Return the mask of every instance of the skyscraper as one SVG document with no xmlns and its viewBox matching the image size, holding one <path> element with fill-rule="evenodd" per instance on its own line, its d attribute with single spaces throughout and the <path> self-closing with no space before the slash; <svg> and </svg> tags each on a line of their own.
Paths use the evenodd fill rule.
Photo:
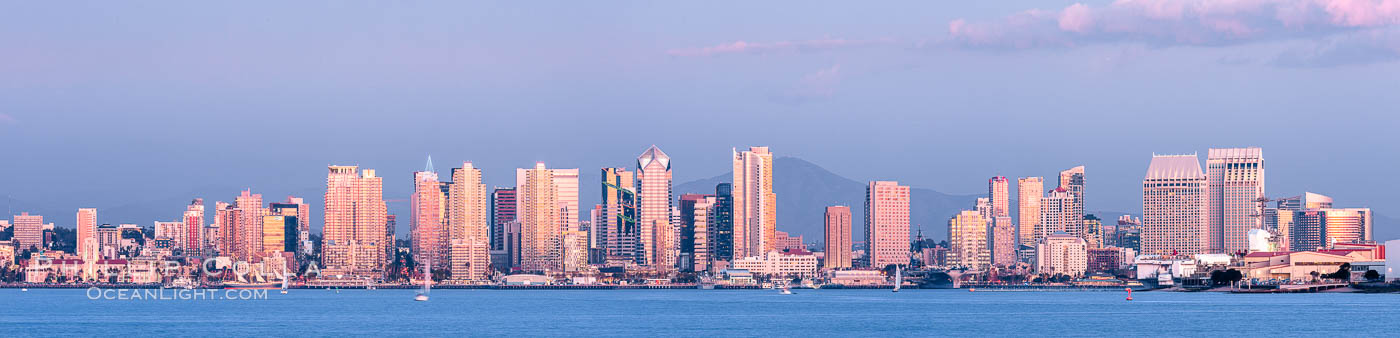
<svg viewBox="0 0 1400 338">
<path fill-rule="evenodd" d="M 1082 236 L 1080 229 L 1082 222 L 1082 215 L 1075 214 L 1075 200 L 1076 196 L 1063 187 L 1059 187 L 1040 199 L 1039 205 L 1040 209 L 1039 223 L 1036 227 L 1033 240 L 1038 243 L 1047 236 L 1056 232 L 1063 232 L 1078 236 Z"/>
<path fill-rule="evenodd" d="M 721 183 L 716 185 L 716 198 L 714 206 L 714 211 L 710 214 L 711 234 L 708 238 L 711 242 L 713 261 L 731 262 L 734 258 L 734 229 L 732 185 L 728 183 Z"/>
<path fill-rule="evenodd" d="M 824 214 L 825 226 L 825 256 L 824 267 L 828 269 L 852 268 L 852 241 L 851 212 L 849 206 L 827 206 Z"/>
<path fill-rule="evenodd" d="M 905 265 L 909 264 L 910 242 L 910 190 L 908 186 L 902 186 L 894 181 L 870 181 L 867 186 L 867 193 L 865 205 L 865 225 L 867 253 L 871 267 L 882 268 L 890 264 Z"/>
<path fill-rule="evenodd" d="M 505 250 L 506 246 L 506 225 L 516 220 L 517 204 L 515 188 L 501 188 L 497 187 L 492 193 L 492 227 L 491 240 L 492 250 Z"/>
<path fill-rule="evenodd" d="M 282 230 L 285 237 L 285 247 L 281 249 L 287 252 L 292 252 L 300 256 L 306 256 L 312 254 L 310 238 L 309 215 L 309 209 L 302 198 L 288 196 L 286 201 L 269 203 L 269 213 L 273 215 L 287 217 L 283 220 L 289 221 L 292 225 Z"/>
<path fill-rule="evenodd" d="M 1059 184 L 1058 188 L 1062 188 L 1070 194 L 1071 198 L 1071 203 L 1067 205 L 1063 211 L 1066 222 L 1075 224 L 1074 228 L 1080 228 L 1078 225 L 1085 215 L 1085 171 L 1084 166 L 1078 166 L 1060 172 Z M 1084 235 L 1081 228 L 1076 231 L 1066 231 L 1069 233 L 1083 238 Z"/>
<path fill-rule="evenodd" d="M 641 228 L 641 240 L 644 263 L 660 271 L 668 271 L 676 267 L 676 238 L 672 235 L 676 232 L 671 225 L 672 174 L 669 157 L 653 144 L 637 158 L 637 203 L 639 224 Z"/>
<path fill-rule="evenodd" d="M 23 212 L 19 215 L 13 215 L 13 234 L 12 241 L 17 248 L 17 252 L 22 252 L 28 250 L 40 250 L 44 248 L 43 233 L 43 216 L 39 215 L 31 215 L 27 212 Z"/>
<path fill-rule="evenodd" d="M 1009 180 L 1003 176 L 997 176 L 989 179 L 989 191 L 988 195 L 991 203 L 993 217 L 1010 216 L 1009 205 Z"/>
<path fill-rule="evenodd" d="M 947 266 L 961 266 L 984 271 L 991 263 L 986 220 L 979 212 L 971 210 L 964 210 L 949 220 L 949 250 L 947 254 Z"/>
<path fill-rule="evenodd" d="M 776 195 L 773 190 L 773 156 L 767 147 L 753 147 L 743 152 L 733 151 L 733 252 L 734 258 L 760 256 L 769 251 L 775 251 L 776 213 Z"/>
<path fill-rule="evenodd" d="M 1370 208 L 1313 208 L 1295 211 L 1291 248 L 1296 251 L 1309 251 L 1328 248 L 1335 244 L 1364 243 L 1372 241 L 1372 214 Z"/>
<path fill-rule="evenodd" d="M 713 258 L 711 254 L 711 243 L 709 237 L 712 232 L 710 229 L 713 209 L 716 199 L 715 195 L 707 194 L 683 194 L 679 201 L 679 209 L 681 220 L 680 257 L 689 257 L 693 264 L 682 267 L 686 270 L 693 271 L 705 271 L 709 269 Z"/>
<path fill-rule="evenodd" d="M 1143 181 L 1143 221 L 1141 245 L 1143 254 L 1171 255 L 1188 255 L 1206 253 L 1209 247 L 1208 242 L 1207 181 L 1205 173 L 1201 171 L 1197 156 L 1193 155 L 1154 155 Z"/>
<path fill-rule="evenodd" d="M 254 257 L 263 257 L 263 253 L 264 233 L 263 235 L 264 223 L 263 216 L 267 213 L 263 206 L 261 194 L 252 194 L 250 189 L 245 189 L 236 199 L 232 207 L 236 216 L 232 229 L 226 229 L 225 238 L 229 238 L 226 244 L 230 249 L 227 255 L 236 261 L 253 262 Z"/>
<path fill-rule="evenodd" d="M 76 254 L 81 257 L 87 258 L 90 250 L 95 250 L 97 221 L 97 209 L 93 208 L 82 208 L 77 210 L 76 219 Z"/>
<path fill-rule="evenodd" d="M 1037 244 L 1037 258 L 1035 268 L 1039 273 L 1048 274 L 1061 274 L 1073 277 L 1082 276 L 1087 270 L 1087 246 L 1084 238 L 1061 232 L 1057 232 L 1048 236 Z"/>
<path fill-rule="evenodd" d="M 482 171 L 478 168 L 474 168 L 472 162 L 463 162 L 462 167 L 452 169 L 452 181 L 449 185 L 447 229 L 447 234 L 452 247 L 449 254 L 453 263 L 449 270 L 453 279 L 464 280 L 485 280 L 490 262 L 489 251 L 491 226 L 486 188 L 482 181 Z"/>
<path fill-rule="evenodd" d="M 1249 230 L 1262 228 L 1262 220 L 1263 205 L 1258 201 L 1265 196 L 1265 165 L 1261 149 L 1256 147 L 1248 148 L 1208 149 L 1207 165 L 1209 222 L 1209 252 L 1240 252 L 1249 250 L 1246 236 Z"/>
<path fill-rule="evenodd" d="M 199 198 L 195 198 L 187 207 L 182 218 L 186 227 L 186 243 L 183 243 L 184 255 L 191 257 L 199 257 L 206 254 L 206 241 L 204 232 L 205 226 L 205 208 L 203 204 L 203 200 Z"/>
<path fill-rule="evenodd" d="M 640 262 L 638 242 L 641 236 L 637 223 L 637 212 L 635 202 L 635 178 L 633 173 L 623 168 L 602 168 L 602 197 L 599 209 L 599 219 L 601 231 L 601 243 L 607 255 L 607 260 Z"/>
<path fill-rule="evenodd" d="M 375 277 L 383 273 L 388 248 L 395 244 L 386 242 L 387 211 L 383 196 L 383 181 L 371 168 L 360 172 L 358 166 L 328 166 L 327 189 L 325 196 L 322 260 L 323 271 L 327 275 L 338 274 L 359 277 Z"/>
<path fill-rule="evenodd" d="M 518 218 L 520 222 L 521 236 L 520 265 L 525 271 L 536 272 L 563 271 L 563 233 L 567 228 L 563 214 L 565 210 L 561 206 L 558 186 L 554 177 L 555 171 L 547 168 L 541 161 L 531 169 L 517 169 Z"/>
<path fill-rule="evenodd" d="M 1029 245 L 1036 243 L 1037 235 L 1036 229 L 1040 226 L 1041 200 L 1044 188 L 1043 178 L 1039 177 L 1018 178 L 1018 212 L 1019 224 L 1018 231 L 1019 243 L 1023 245 Z"/>
<path fill-rule="evenodd" d="M 429 157 L 429 162 L 423 171 L 414 172 L 414 191 L 410 198 L 410 232 L 413 258 L 416 263 L 421 264 L 431 263 L 433 269 L 445 269 L 451 264 L 448 255 L 450 240 L 444 228 L 445 222 L 444 201 L 445 197 Z"/>
<path fill-rule="evenodd" d="M 988 220 L 991 235 L 990 237 L 991 263 L 1000 266 L 1009 266 L 1014 265 L 1017 261 L 1017 245 L 1016 228 L 1012 223 L 1010 216 L 995 216 Z"/>
</svg>

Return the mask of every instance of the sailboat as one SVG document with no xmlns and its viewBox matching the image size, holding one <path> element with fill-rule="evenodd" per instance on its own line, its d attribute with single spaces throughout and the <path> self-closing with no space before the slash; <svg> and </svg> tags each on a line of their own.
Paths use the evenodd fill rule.
<svg viewBox="0 0 1400 338">
<path fill-rule="evenodd" d="M 902 275 L 902 266 L 896 265 L 896 274 L 894 280 L 894 286 L 891 292 L 899 292 L 903 282 Z"/>
<path fill-rule="evenodd" d="M 431 260 L 429 259 L 427 264 L 424 265 L 423 288 L 414 298 L 415 301 L 428 301 L 428 293 L 430 289 L 431 273 L 430 268 L 431 264 Z"/>
<path fill-rule="evenodd" d="M 287 294 L 288 292 L 289 282 L 291 278 L 292 275 L 289 273 L 284 273 L 280 292 L 282 294 Z"/>
<path fill-rule="evenodd" d="M 789 295 L 794 294 L 790 289 L 788 286 L 784 285 L 780 288 L 780 294 L 785 295 Z"/>
</svg>

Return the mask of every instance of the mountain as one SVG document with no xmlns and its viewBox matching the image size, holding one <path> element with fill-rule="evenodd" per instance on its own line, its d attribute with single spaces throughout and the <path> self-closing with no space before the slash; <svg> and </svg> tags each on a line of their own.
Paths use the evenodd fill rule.
<svg viewBox="0 0 1400 338">
<path fill-rule="evenodd" d="M 862 241 L 864 234 L 864 205 L 866 183 L 837 175 L 813 163 L 795 157 L 782 157 L 774 159 L 774 189 L 777 196 L 777 229 L 795 235 L 803 235 L 806 242 L 822 242 L 824 235 L 824 211 L 826 206 L 845 205 L 851 207 L 852 215 L 853 241 Z M 961 210 L 975 207 L 976 198 L 981 195 L 951 195 L 928 189 L 911 188 L 911 231 L 922 229 L 925 237 L 940 240 L 947 238 L 947 220 Z M 714 194 L 716 184 L 731 182 L 733 173 L 725 173 L 714 177 L 677 184 L 675 190 L 678 194 L 691 193 Z"/>
</svg>

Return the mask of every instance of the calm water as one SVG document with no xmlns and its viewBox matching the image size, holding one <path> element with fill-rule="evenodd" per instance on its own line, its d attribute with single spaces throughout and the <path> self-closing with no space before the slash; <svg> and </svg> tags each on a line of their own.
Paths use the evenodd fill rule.
<svg viewBox="0 0 1400 338">
<path fill-rule="evenodd" d="M 1146 292 L 1134 293 L 1135 301 L 1125 302 L 1123 292 L 970 292 L 949 290 L 905 290 L 897 294 L 884 290 L 796 290 L 796 295 L 781 295 L 769 290 L 682 290 L 549 291 L 435 290 L 429 302 L 412 302 L 413 290 L 344 290 L 339 293 L 325 290 L 293 290 L 286 296 L 270 290 L 266 300 L 89 300 L 84 290 L 0 289 L 0 336 L 99 335 L 185 336 L 314 335 L 455 335 L 574 336 L 585 335 L 632 336 L 986 336 L 1063 335 L 1088 336 L 1319 336 L 1384 336 L 1373 329 L 1393 330 L 1400 319 L 1400 294 L 1318 294 L 1250 295 Z"/>
</svg>

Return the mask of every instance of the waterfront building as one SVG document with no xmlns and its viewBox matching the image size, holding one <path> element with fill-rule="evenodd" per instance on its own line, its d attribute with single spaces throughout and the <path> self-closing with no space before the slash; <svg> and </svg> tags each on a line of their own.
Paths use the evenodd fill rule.
<svg viewBox="0 0 1400 338">
<path fill-rule="evenodd" d="M 450 242 L 445 226 L 446 222 L 444 208 L 445 195 L 442 190 L 442 185 L 429 157 L 428 163 L 423 171 L 414 172 L 413 177 L 414 190 L 410 198 L 410 229 L 411 251 L 414 261 L 418 264 L 431 264 L 433 269 L 446 269 L 450 264 L 448 253 Z"/>
<path fill-rule="evenodd" d="M 673 212 L 671 201 L 673 196 L 672 185 L 672 174 L 669 156 L 653 145 L 642 153 L 637 159 L 637 196 L 638 220 L 641 232 L 640 241 L 644 265 L 650 266 L 657 271 L 670 271 L 677 266 L 676 258 L 678 246 L 678 242 L 675 236 L 676 231 L 671 220 Z"/>
<path fill-rule="evenodd" d="M 807 250 L 807 248 L 802 235 L 792 236 L 789 233 L 781 231 L 776 231 L 776 241 L 777 251 Z"/>
<path fill-rule="evenodd" d="M 1265 208 L 1262 213 L 1263 223 L 1263 229 L 1273 234 L 1272 243 L 1276 251 L 1292 251 L 1292 233 L 1295 227 L 1295 217 L 1298 211 L 1275 208 Z"/>
<path fill-rule="evenodd" d="M 1042 177 L 1027 177 L 1018 179 L 1018 216 L 1019 220 L 1018 235 L 1018 244 L 1027 245 L 1036 243 L 1038 231 L 1040 226 L 1041 206 L 1040 202 L 1044 195 L 1044 185 Z"/>
<path fill-rule="evenodd" d="M 1083 238 L 1063 232 L 1057 232 L 1048 236 L 1037 245 L 1035 270 L 1042 274 L 1061 274 L 1073 277 L 1083 276 L 1087 269 L 1087 245 Z"/>
<path fill-rule="evenodd" d="M 851 212 L 849 206 L 827 206 L 824 215 L 825 225 L 824 252 L 825 256 L 824 267 L 828 269 L 844 269 L 852 267 L 852 243 Z"/>
<path fill-rule="evenodd" d="M 763 255 L 766 252 L 775 251 L 776 214 L 776 195 L 773 189 L 773 157 L 768 147 L 753 147 L 742 152 L 733 149 L 733 179 L 732 183 L 733 221 L 733 257 L 737 258 Z"/>
<path fill-rule="evenodd" d="M 715 195 L 703 194 L 683 194 L 680 199 L 679 211 L 681 215 L 681 237 L 680 244 L 681 256 L 690 257 L 692 264 L 682 267 L 688 271 L 708 271 L 713 259 L 709 245 L 713 242 L 708 238 L 712 232 L 710 228 L 711 216 L 716 199 Z"/>
<path fill-rule="evenodd" d="M 588 265 L 588 235 L 586 231 L 574 229 L 563 230 L 562 239 L 562 262 L 564 271 L 570 273 L 582 272 Z"/>
<path fill-rule="evenodd" d="M 865 222 L 866 242 L 868 246 L 867 253 L 871 267 L 882 268 L 890 264 L 908 265 L 910 253 L 910 188 L 893 181 L 870 181 L 867 186 L 867 194 L 865 204 Z"/>
<path fill-rule="evenodd" d="M 1087 273 L 1113 273 L 1119 270 L 1128 269 L 1131 265 L 1136 255 L 1136 251 L 1130 248 L 1110 247 L 1094 248 L 1087 249 Z"/>
<path fill-rule="evenodd" d="M 1196 155 L 1154 155 L 1143 181 L 1142 253 L 1152 255 L 1190 255 L 1208 253 L 1208 216 L 1206 198 L 1206 175 L 1202 172 Z"/>
<path fill-rule="evenodd" d="M 324 200 L 324 218 L 321 260 L 323 275 L 341 275 L 359 277 L 379 277 L 384 271 L 385 265 L 389 260 L 386 254 L 395 244 L 386 238 L 386 228 L 389 224 L 385 202 L 383 198 L 383 178 L 377 176 L 372 169 L 359 170 L 357 166 L 333 166 L 328 166 L 327 189 Z"/>
<path fill-rule="evenodd" d="M 482 181 L 482 172 L 470 162 L 463 162 L 461 167 L 452 169 L 452 181 L 449 185 L 449 191 L 447 201 L 447 229 L 446 234 L 451 244 L 449 273 L 453 279 L 475 281 L 486 279 L 490 260 L 489 251 L 491 236 L 491 223 L 486 188 Z M 467 255 L 460 258 L 456 255 Z"/>
<path fill-rule="evenodd" d="M 1243 252 L 1248 250 L 1247 233 L 1251 230 L 1262 228 L 1263 219 L 1258 216 L 1262 214 L 1263 205 L 1258 201 L 1265 197 L 1265 164 L 1261 149 L 1256 147 L 1248 148 L 1209 149 L 1207 160 L 1207 194 L 1209 218 L 1208 253 L 1226 253 Z"/>
<path fill-rule="evenodd" d="M 95 235 L 96 227 L 98 226 L 97 209 L 93 208 L 81 208 L 77 210 L 76 219 L 76 240 L 76 253 L 78 256 L 86 258 L 90 250 L 95 250 L 92 246 L 96 243 Z"/>
<path fill-rule="evenodd" d="M 505 237 L 507 224 L 516 220 L 517 205 L 515 188 L 502 188 L 498 187 L 493 190 L 491 198 L 491 217 L 492 221 L 491 246 L 491 250 L 505 250 L 506 242 Z"/>
<path fill-rule="evenodd" d="M 987 221 L 980 213 L 970 210 L 964 210 L 949 220 L 949 249 L 946 265 L 956 267 L 961 266 L 976 270 L 984 270 L 991 265 L 991 255 L 989 246 Z"/>
<path fill-rule="evenodd" d="M 600 243 L 605 251 L 609 261 L 630 261 L 635 263 L 641 261 L 638 244 L 641 234 L 637 225 L 637 217 L 634 173 L 623 168 L 602 168 L 602 199 L 598 209 L 599 213 Z"/>
<path fill-rule="evenodd" d="M 1354 263 L 1358 261 L 1357 257 L 1343 254 L 1313 251 L 1294 251 L 1290 252 L 1255 252 L 1245 255 L 1241 261 L 1244 266 L 1241 269 L 1247 279 L 1259 279 L 1264 280 L 1271 279 L 1301 281 L 1312 281 L 1315 273 L 1319 275 L 1329 274 L 1338 271 L 1342 264 Z"/>
<path fill-rule="evenodd" d="M 264 222 L 263 217 L 267 211 L 263 206 L 261 194 L 252 194 L 250 189 L 244 189 L 230 206 L 232 215 L 230 225 L 224 229 L 225 247 L 229 249 L 221 255 L 227 256 L 235 261 L 248 262 L 254 262 L 254 257 L 261 257 L 263 253 L 263 234 Z"/>
<path fill-rule="evenodd" d="M 816 276 L 818 261 L 814 254 L 804 251 L 793 251 L 785 252 L 771 251 L 764 255 L 739 258 L 733 262 L 732 269 L 738 269 L 747 270 L 757 275 L 765 275 L 777 278 L 810 277 Z"/>
<path fill-rule="evenodd" d="M 521 229 L 520 266 L 527 272 L 556 272 L 563 270 L 563 231 L 568 229 L 560 194 L 559 182 L 555 177 L 557 170 L 546 168 L 545 163 L 541 162 L 530 169 L 517 169 L 518 217 Z"/>
</svg>

